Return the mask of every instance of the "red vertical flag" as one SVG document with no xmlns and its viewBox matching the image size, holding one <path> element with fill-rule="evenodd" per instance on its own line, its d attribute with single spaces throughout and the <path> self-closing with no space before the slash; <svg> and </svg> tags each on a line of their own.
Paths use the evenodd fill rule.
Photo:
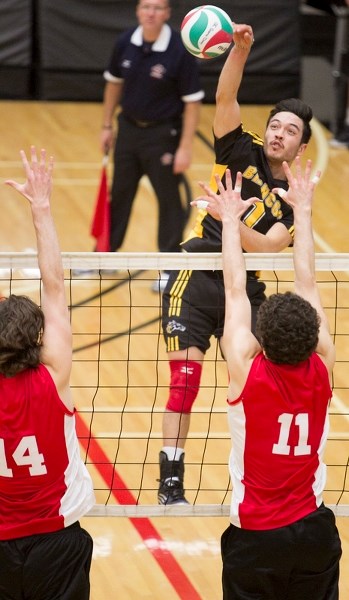
<svg viewBox="0 0 349 600">
<path fill-rule="evenodd" d="M 103 159 L 101 177 L 96 201 L 94 214 L 91 225 L 91 234 L 96 240 L 96 252 L 110 252 L 110 208 L 108 184 L 107 173 L 108 156 L 106 154 Z"/>
</svg>

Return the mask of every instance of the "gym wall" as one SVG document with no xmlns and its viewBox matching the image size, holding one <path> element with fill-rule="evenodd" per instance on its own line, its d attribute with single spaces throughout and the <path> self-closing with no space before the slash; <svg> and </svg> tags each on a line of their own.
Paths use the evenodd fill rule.
<svg viewBox="0 0 349 600">
<path fill-rule="evenodd" d="M 0 98 L 18 98 L 52 100 L 101 101 L 104 85 L 103 72 L 116 37 L 121 31 L 136 24 L 135 11 L 136 1 L 129 0 L 0 0 Z M 256 41 L 248 61 L 239 95 L 240 102 L 259 104 L 275 103 L 282 98 L 300 95 L 301 50 L 299 0 L 218 0 L 217 5 L 227 11 L 235 22 L 247 22 L 253 26 Z M 206 93 L 206 102 L 213 102 L 218 76 L 225 59 L 221 57 L 210 61 L 199 61 L 202 83 Z M 200 4 L 196 1 L 173 0 L 171 24 L 178 29 L 185 13 Z"/>
</svg>

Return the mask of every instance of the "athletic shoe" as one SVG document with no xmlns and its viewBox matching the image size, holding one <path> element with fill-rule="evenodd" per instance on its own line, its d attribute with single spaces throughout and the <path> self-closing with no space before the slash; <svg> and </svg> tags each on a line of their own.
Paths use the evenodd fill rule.
<svg viewBox="0 0 349 600">
<path fill-rule="evenodd" d="M 158 504 L 162 505 L 179 504 L 189 504 L 184 495 L 185 491 L 183 487 L 184 473 L 184 455 L 183 453 L 178 461 L 172 461 L 168 460 L 166 453 L 161 451 L 159 455 L 160 473 L 160 483 L 158 491 Z"/>
<path fill-rule="evenodd" d="M 330 146 L 334 148 L 349 148 L 349 125 L 345 125 L 343 129 L 337 134 L 335 138 L 332 138 L 329 142 Z"/>
<path fill-rule="evenodd" d="M 169 273 L 167 272 L 161 272 L 160 274 L 160 278 L 157 279 L 153 281 L 151 288 L 152 291 L 157 293 L 162 292 L 165 290 L 169 277 Z"/>
</svg>

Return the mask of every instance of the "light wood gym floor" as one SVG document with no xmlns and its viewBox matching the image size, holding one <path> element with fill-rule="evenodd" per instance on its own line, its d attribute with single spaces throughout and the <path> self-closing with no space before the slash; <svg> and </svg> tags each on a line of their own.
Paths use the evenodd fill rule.
<svg viewBox="0 0 349 600">
<path fill-rule="evenodd" d="M 86 517 L 82 522 L 93 536 L 95 548 L 91 574 L 92 600 L 108 600 L 115 597 L 133 600 L 148 598 L 154 600 L 218 600 L 221 596 L 221 564 L 219 543 L 221 534 L 229 522 L 226 517 L 202 517 L 138 519 L 102 517 Z M 93 243 L 89 231 L 101 167 L 101 157 L 98 138 L 101 121 L 101 105 L 93 103 L 60 103 L 1 101 L 0 106 L 0 183 L 8 178 L 22 180 L 23 176 L 19 155 L 20 148 L 28 150 L 31 144 L 45 148 L 56 160 L 53 210 L 60 239 L 62 251 L 92 251 Z M 348 210 L 349 150 L 331 150 L 328 145 L 329 132 L 315 121 L 313 137 L 306 154 L 323 173 L 317 192 L 313 218 L 317 252 L 348 253 Z M 1 237 L 0 252 L 21 252 L 35 247 L 31 222 L 26 203 L 3 184 L 1 190 Z M 129 252 L 156 252 L 156 202 L 145 179 L 138 193 L 126 239 L 122 251 Z M 208 180 L 213 162 L 213 152 L 198 136 L 195 141 L 193 162 L 188 174 L 195 195 L 199 193 L 198 180 Z M 341 565 L 340 598 L 349 598 L 349 551 L 348 518 L 337 518 L 343 545 L 343 557 Z M 250 129 L 262 134 L 270 106 L 242 106 L 243 121 Z M 211 129 L 214 107 L 205 104 L 202 111 L 199 131 L 212 143 Z M 75 366 L 74 381 L 78 382 L 85 377 L 83 362 Z M 144 361 L 141 374 L 145 382 L 151 376 Z M 156 497 L 145 495 L 145 503 L 156 503 Z M 187 450 L 195 454 L 195 440 L 191 440 Z M 151 298 L 149 284 L 143 286 L 143 293 Z M 160 438 L 152 450 L 156 454 L 160 448 Z M 348 441 L 348 406 L 346 405 L 346 429 Z M 343 442 L 348 458 L 348 443 Z M 145 354 L 152 351 L 145 346 L 143 350 Z M 193 211 L 188 228 L 196 215 Z M 77 405 L 87 403 L 84 397 Z M 81 296 L 85 290 L 81 284 Z"/>
</svg>

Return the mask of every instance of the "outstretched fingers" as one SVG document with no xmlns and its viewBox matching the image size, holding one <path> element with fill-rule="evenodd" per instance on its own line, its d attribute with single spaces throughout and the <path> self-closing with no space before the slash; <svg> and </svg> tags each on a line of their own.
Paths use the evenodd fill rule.
<svg viewBox="0 0 349 600">
<path fill-rule="evenodd" d="M 46 168 L 46 151 L 45 149 L 41 149 L 40 154 L 40 167 L 42 168 Z"/>
<path fill-rule="evenodd" d="M 40 168 L 42 172 L 46 172 L 49 176 L 52 174 L 53 166 L 53 156 L 50 156 L 48 160 L 47 159 L 47 155 L 46 151 L 43 147 L 40 152 Z"/>
<path fill-rule="evenodd" d="M 191 205 L 205 210 L 212 216 L 217 219 L 222 219 L 224 215 L 234 215 L 241 217 L 249 207 L 256 203 L 261 201 L 260 198 L 254 197 L 244 200 L 241 198 L 242 180 L 242 173 L 237 171 L 234 187 L 233 187 L 231 171 L 228 168 L 225 172 L 225 183 L 224 185 L 218 174 L 214 175 L 217 187 L 219 193 L 215 193 L 206 183 L 199 182 L 206 195 L 198 198 L 192 201 Z"/>
<path fill-rule="evenodd" d="M 293 208 L 297 206 L 308 207 L 312 205 L 314 192 L 316 186 L 320 180 L 321 175 L 321 171 L 318 169 L 312 177 L 312 162 L 309 158 L 306 162 L 304 169 L 302 169 L 300 159 L 298 156 L 295 161 L 294 175 L 292 173 L 290 167 L 285 161 L 283 164 L 283 168 L 288 181 L 289 187 L 287 191 L 282 188 L 275 188 L 271 191 L 281 197 L 288 204 Z"/>
<path fill-rule="evenodd" d="M 305 170 L 304 174 L 304 178 L 307 183 L 309 183 L 311 179 L 312 162 L 309 158 L 306 162 Z M 300 173 L 299 177 L 301 178 L 301 167 L 300 169 Z"/>
<path fill-rule="evenodd" d="M 31 174 L 31 167 L 25 152 L 24 150 L 20 150 L 20 154 L 22 162 L 26 176 L 29 178 Z"/>
<path fill-rule="evenodd" d="M 225 172 L 225 188 L 220 177 L 216 173 L 215 177 L 217 185 L 219 191 L 221 196 L 228 194 L 229 198 L 233 192 L 239 194 L 241 193 L 242 185 L 242 172 L 237 172 L 236 176 L 235 185 L 233 189 L 231 171 L 227 168 Z"/>
<path fill-rule="evenodd" d="M 283 161 L 282 166 L 289 185 L 289 186 L 293 186 L 295 181 L 295 177 L 293 175 L 289 165 L 286 161 Z M 297 156 L 295 160 L 296 164 L 298 162 L 297 159 L 298 158 Z M 283 197 L 282 195 L 281 193 L 281 197 Z"/>
<path fill-rule="evenodd" d="M 202 188 L 205 193 L 205 195 L 199 197 L 190 202 L 191 206 L 195 206 L 196 208 L 205 210 L 215 218 L 219 220 L 219 215 L 216 210 L 217 200 L 217 196 L 207 184 L 203 182 L 198 182 L 200 187 Z"/>
<path fill-rule="evenodd" d="M 234 189 L 235 192 L 240 194 L 241 193 L 242 185 L 242 174 L 241 172 L 237 172 Z"/>
<path fill-rule="evenodd" d="M 51 178 L 54 166 L 54 157 L 51 155 L 50 155 L 48 163 L 48 168 L 47 166 L 48 173 L 50 177 Z"/>
<path fill-rule="evenodd" d="M 45 202 L 50 196 L 52 184 L 52 173 L 54 165 L 54 160 L 51 155 L 47 162 L 46 149 L 41 149 L 39 156 L 35 146 L 31 146 L 30 151 L 30 161 L 24 150 L 20 150 L 20 155 L 24 169 L 26 180 L 23 184 L 12 180 L 5 181 L 5 183 L 15 189 L 32 203 L 35 198 L 35 202 Z"/>
<path fill-rule="evenodd" d="M 199 186 L 203 189 L 206 195 L 204 199 L 207 201 L 212 198 L 213 199 L 215 200 L 217 195 L 213 191 L 209 186 L 209 185 L 204 182 L 199 182 Z"/>
</svg>

